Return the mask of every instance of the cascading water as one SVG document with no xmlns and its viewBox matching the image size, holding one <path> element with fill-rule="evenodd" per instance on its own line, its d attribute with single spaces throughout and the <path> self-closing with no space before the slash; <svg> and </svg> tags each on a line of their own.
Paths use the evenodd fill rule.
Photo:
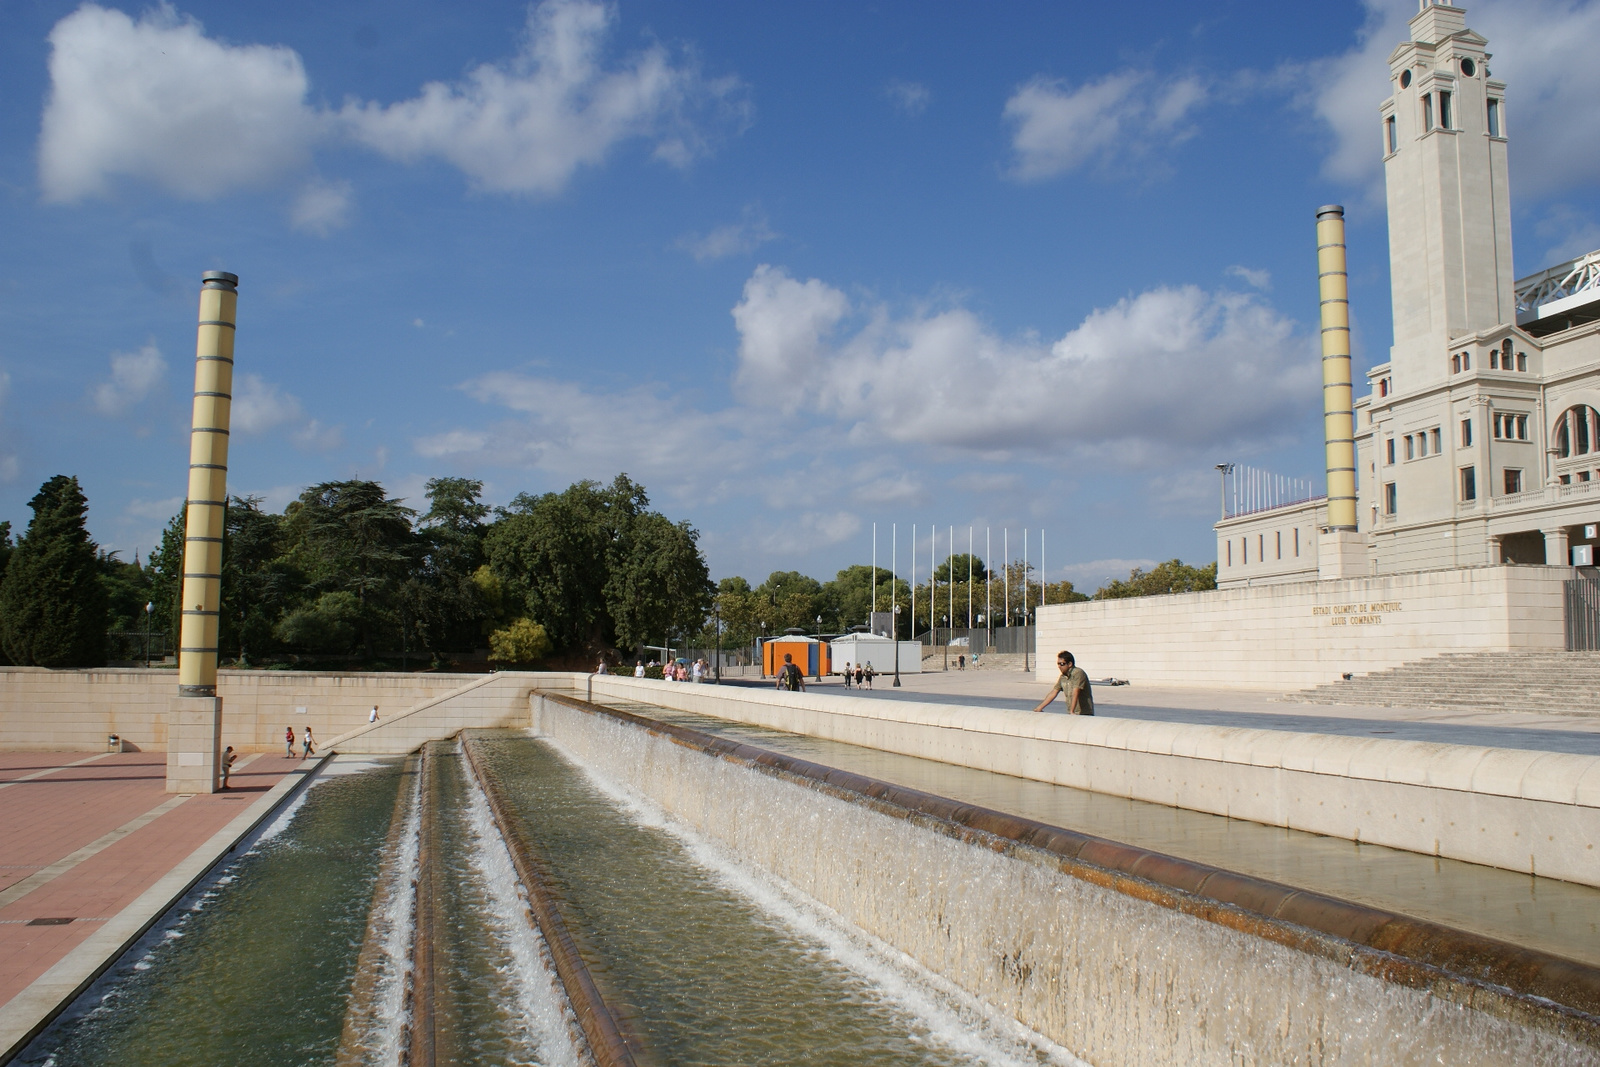
<svg viewBox="0 0 1600 1067">
<path fill-rule="evenodd" d="M 639 1033 L 650 1055 L 661 1063 L 943 1064 L 1077 1062 L 1063 1050 L 1009 1022 L 905 959 L 833 923 L 825 913 L 772 885 L 702 838 L 611 782 L 585 774 L 542 743 L 525 738 L 502 737 L 477 741 L 485 764 L 552 872 L 556 892 L 608 1003 Z"/>
</svg>

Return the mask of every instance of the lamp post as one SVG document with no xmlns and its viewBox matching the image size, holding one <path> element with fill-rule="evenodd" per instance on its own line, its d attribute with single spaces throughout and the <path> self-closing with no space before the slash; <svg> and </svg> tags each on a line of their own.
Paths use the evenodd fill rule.
<svg viewBox="0 0 1600 1067">
<path fill-rule="evenodd" d="M 950 620 L 948 614 L 941 616 L 941 621 L 945 624 L 946 634 L 946 639 L 943 646 L 944 650 L 943 659 L 943 669 L 948 672 L 949 650 L 949 643 L 951 639 Z"/>
<path fill-rule="evenodd" d="M 1226 482 L 1228 475 L 1232 473 L 1235 465 L 1230 462 L 1215 464 L 1215 469 L 1219 471 L 1220 513 L 1219 521 L 1225 520 L 1227 516 L 1226 489 Z"/>
<path fill-rule="evenodd" d="M 822 657 L 822 650 L 819 646 L 818 653 L 815 680 L 820 682 L 821 677 Z M 821 644 L 821 631 L 822 617 L 820 614 L 816 616 L 816 632 L 819 645 Z"/>
<path fill-rule="evenodd" d="M 151 619 L 153 611 L 153 602 L 148 602 L 145 606 L 146 618 L 146 643 L 145 667 L 149 669 L 151 658 Z"/>
<path fill-rule="evenodd" d="M 722 632 L 720 620 L 720 604 L 714 604 L 714 621 L 716 648 L 714 672 L 716 684 L 720 685 L 721 634 Z"/>
<path fill-rule="evenodd" d="M 901 611 L 899 604 L 895 603 L 892 609 L 894 618 L 893 632 L 894 644 L 894 676 L 893 687 L 901 687 L 899 658 L 900 654 L 900 640 L 898 634 L 898 615 Z"/>
</svg>

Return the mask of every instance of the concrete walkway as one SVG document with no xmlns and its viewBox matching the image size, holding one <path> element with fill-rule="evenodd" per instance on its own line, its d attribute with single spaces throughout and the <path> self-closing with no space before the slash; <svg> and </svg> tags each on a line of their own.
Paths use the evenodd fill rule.
<svg viewBox="0 0 1600 1067">
<path fill-rule="evenodd" d="M 177 871 L 207 859 L 198 852 L 228 847 L 218 840 L 220 832 L 280 793 L 286 774 L 313 766 L 278 756 L 246 757 L 236 764 L 229 791 L 212 795 L 171 795 L 165 792 L 165 752 L 142 752 L 86 757 L 81 753 L 0 753 L 0 1023 L 33 1013 L 19 1009 L 44 976 L 108 925 L 128 925 L 148 919 L 127 913 L 159 905 L 148 892 Z"/>
<path fill-rule="evenodd" d="M 1231 727 L 1356 736 L 1376 736 L 1454 744 L 1600 755 L 1600 707 L 1593 718 L 1484 710 L 1345 705 L 1335 706 L 1284 702 L 1277 692 L 1098 685 L 1093 688 L 1099 715 Z M 904 698 L 927 702 L 1015 709 L 1034 707 L 1049 690 L 1030 673 L 992 670 L 935 671 L 902 675 L 902 688 L 894 690 L 892 675 L 878 676 L 872 690 L 849 689 L 849 695 L 882 699 Z M 838 678 L 807 680 L 808 692 L 846 692 Z M 723 684 L 749 685 L 773 683 L 738 680 Z M 1059 712 L 1062 707 L 1059 697 L 1049 710 Z"/>
</svg>

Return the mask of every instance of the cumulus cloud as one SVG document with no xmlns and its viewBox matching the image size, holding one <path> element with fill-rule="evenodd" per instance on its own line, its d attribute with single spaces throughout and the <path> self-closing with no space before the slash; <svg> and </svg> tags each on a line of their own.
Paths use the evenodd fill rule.
<svg viewBox="0 0 1600 1067">
<path fill-rule="evenodd" d="M 654 156 L 674 165 L 684 165 L 702 151 L 703 137 L 691 119 L 693 110 L 707 104 L 742 108 L 736 79 L 707 80 L 691 63 L 676 64 L 664 48 L 653 45 L 614 70 L 601 64 L 603 46 L 615 17 L 610 7 L 582 0 L 549 0 L 530 12 L 524 45 L 510 62 L 479 65 L 456 84 L 428 83 L 416 98 L 393 104 L 348 104 L 340 114 L 356 139 L 387 156 L 408 162 L 438 156 L 458 167 L 480 188 L 497 191 L 550 194 L 560 191 L 579 167 L 598 165 L 617 144 L 637 137 L 654 141 Z"/>
<path fill-rule="evenodd" d="M 483 450 L 489 441 L 488 435 L 481 432 L 457 430 L 419 438 L 413 442 L 415 451 L 420 455 L 429 458 L 436 458 L 477 453 Z"/>
<path fill-rule="evenodd" d="M 505 192 L 555 194 L 581 167 L 599 165 L 618 144 L 639 138 L 652 143 L 654 158 L 683 167 L 705 151 L 716 122 L 748 120 L 748 100 L 737 78 L 707 78 L 693 62 L 655 44 L 616 66 L 607 66 L 603 52 L 615 19 L 612 8 L 592 0 L 548 0 L 530 10 L 524 41 L 510 61 L 476 66 L 459 83 L 426 83 L 417 97 L 392 104 L 351 100 L 336 112 L 308 104 L 309 79 L 300 55 L 285 46 L 226 43 L 206 36 L 202 24 L 165 2 L 137 18 L 89 2 L 57 23 L 50 35 L 50 95 L 43 114 L 38 156 L 41 187 L 47 200 L 66 203 L 109 192 L 113 178 L 145 180 L 181 197 L 206 200 L 245 187 L 269 185 L 306 170 L 318 143 L 347 138 L 403 162 L 439 157 L 460 169 L 477 188 Z M 351 198 L 348 183 L 311 181 L 288 208 L 295 227 L 322 235 L 344 224 Z"/>
<path fill-rule="evenodd" d="M 745 208 L 739 220 L 716 228 L 703 235 L 690 234 L 678 240 L 678 247 L 688 252 L 698 261 L 703 262 L 751 252 L 763 244 L 775 239 L 780 235 L 772 230 L 765 215 L 753 205 Z"/>
<path fill-rule="evenodd" d="M 1271 275 L 1269 271 L 1262 269 L 1253 269 L 1238 265 L 1227 267 L 1224 274 L 1238 278 L 1253 288 L 1264 291 L 1271 291 Z"/>
<path fill-rule="evenodd" d="M 931 99 L 931 92 L 927 86 L 916 82 L 893 79 L 885 87 L 885 94 L 897 109 L 908 115 L 915 116 L 925 111 Z"/>
<path fill-rule="evenodd" d="M 105 415 L 118 415 L 142 401 L 161 380 L 168 366 L 153 339 L 132 353 L 113 352 L 110 357 L 111 371 L 109 379 L 96 385 L 91 393 L 95 409 Z"/>
<path fill-rule="evenodd" d="M 280 425 L 301 419 L 303 412 L 298 398 L 267 382 L 258 375 L 248 373 L 241 376 L 235 385 L 231 410 L 231 424 L 234 430 L 245 433 L 261 433 Z"/>
<path fill-rule="evenodd" d="M 1023 181 L 1042 180 L 1086 167 L 1112 171 L 1161 147 L 1177 144 L 1193 136 L 1190 114 L 1207 99 L 1206 86 L 1196 77 L 1161 79 L 1146 71 L 1124 70 L 1076 87 L 1059 80 L 1039 77 L 1020 87 L 1005 104 L 1004 118 L 1013 125 L 1013 177 Z"/>
<path fill-rule="evenodd" d="M 295 229 L 325 237 L 331 232 L 347 225 L 350 210 L 352 186 L 348 181 L 325 181 L 318 179 L 306 184 L 290 207 L 289 216 L 291 224 Z"/>
<path fill-rule="evenodd" d="M 181 510 L 185 499 L 180 496 L 155 500 L 133 499 L 124 506 L 124 514 L 129 517 L 138 519 L 159 521 L 164 523 L 169 520 Z"/>
<path fill-rule="evenodd" d="M 1572 101 L 1593 99 L 1600 94 L 1600 66 L 1592 62 L 1593 42 L 1600 38 L 1600 3 L 1587 0 L 1481 0 L 1469 8 L 1468 26 L 1488 38 L 1493 76 L 1508 82 L 1510 157 L 1515 191 L 1537 195 L 1593 184 L 1600 175 L 1600 108 L 1573 106 Z M 1381 194 L 1382 170 L 1378 107 L 1390 94 L 1388 54 L 1410 35 L 1407 22 L 1417 9 L 1410 0 L 1365 0 L 1367 18 L 1354 47 L 1338 55 L 1285 71 L 1307 87 L 1302 100 L 1334 134 L 1324 166 L 1328 176 Z"/>
<path fill-rule="evenodd" d="M 88 2 L 56 24 L 49 37 L 51 91 L 44 111 L 39 146 L 39 177 L 46 200 L 68 202 L 107 192 L 111 177 L 141 178 L 187 198 L 207 199 L 238 187 L 263 184 L 303 165 L 320 126 L 317 114 L 305 105 L 308 81 L 299 56 L 288 48 L 257 45 L 232 46 L 207 38 L 200 23 L 164 3 L 136 19 Z"/>
<path fill-rule="evenodd" d="M 244 374 L 235 381 L 232 406 L 232 427 L 237 433 L 258 434 L 280 427 L 287 427 L 289 439 L 299 448 L 309 451 L 329 451 L 344 444 L 343 429 L 338 426 L 326 426 L 316 419 L 306 417 L 300 399 L 255 374 Z"/>
<path fill-rule="evenodd" d="M 732 315 L 741 339 L 736 383 L 744 398 L 793 411 L 805 409 L 900 442 L 939 445 L 990 453 L 1013 449 L 1118 447 L 1130 459 L 1153 458 L 1165 449 L 1273 438 L 1302 417 L 1317 394 L 1317 361 L 1308 341 L 1284 318 L 1254 295 L 1205 291 L 1193 286 L 1154 288 L 1095 311 L 1054 344 L 1002 338 L 965 308 L 922 309 L 898 316 L 883 306 L 856 308 L 843 292 L 817 279 L 800 281 L 765 264 L 752 274 Z"/>
</svg>

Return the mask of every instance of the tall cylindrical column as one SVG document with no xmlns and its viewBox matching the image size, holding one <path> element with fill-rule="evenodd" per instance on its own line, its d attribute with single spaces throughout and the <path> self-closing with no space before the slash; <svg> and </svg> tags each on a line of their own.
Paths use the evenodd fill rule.
<svg viewBox="0 0 1600 1067">
<path fill-rule="evenodd" d="M 1327 205 L 1317 210 L 1317 234 L 1325 429 L 1328 529 L 1332 531 L 1355 531 L 1357 527 L 1356 469 L 1350 339 L 1348 282 L 1343 206 Z"/>
<path fill-rule="evenodd" d="M 210 271 L 203 273 L 200 297 L 182 588 L 179 657 L 179 696 L 213 698 L 216 694 L 218 631 L 228 449 L 238 277 L 230 272 Z"/>
</svg>

